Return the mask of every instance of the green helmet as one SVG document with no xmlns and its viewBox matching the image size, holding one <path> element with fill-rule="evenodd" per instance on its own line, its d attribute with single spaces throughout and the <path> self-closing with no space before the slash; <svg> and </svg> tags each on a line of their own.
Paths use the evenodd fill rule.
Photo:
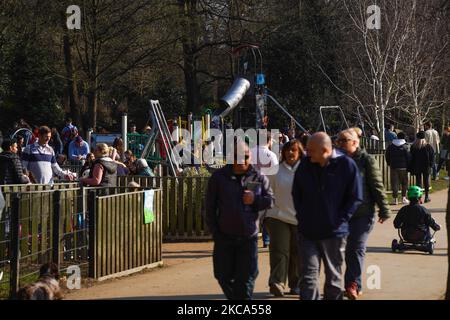
<svg viewBox="0 0 450 320">
<path fill-rule="evenodd" d="M 415 198 L 419 199 L 422 195 L 423 194 L 423 190 L 419 187 L 414 185 L 409 187 L 407 193 L 407 197 L 410 199 Z"/>
</svg>

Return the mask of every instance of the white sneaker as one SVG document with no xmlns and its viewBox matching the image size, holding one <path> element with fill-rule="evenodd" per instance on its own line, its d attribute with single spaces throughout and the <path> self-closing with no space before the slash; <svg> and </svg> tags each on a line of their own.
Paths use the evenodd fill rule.
<svg viewBox="0 0 450 320">
<path fill-rule="evenodd" d="M 403 197 L 402 202 L 404 205 L 407 205 L 411 202 L 405 197 Z"/>
<path fill-rule="evenodd" d="M 444 180 L 450 180 L 450 177 L 448 176 L 443 177 Z"/>
</svg>

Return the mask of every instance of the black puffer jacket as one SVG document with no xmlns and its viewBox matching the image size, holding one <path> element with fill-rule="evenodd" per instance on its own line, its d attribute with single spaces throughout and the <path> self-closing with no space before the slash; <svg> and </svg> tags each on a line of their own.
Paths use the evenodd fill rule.
<svg viewBox="0 0 450 320">
<path fill-rule="evenodd" d="M 385 156 L 387 164 L 393 169 L 407 169 L 411 158 L 408 145 L 406 144 L 405 140 L 396 139 L 387 147 Z"/>
<path fill-rule="evenodd" d="M 423 148 L 419 148 L 412 146 L 411 149 L 411 160 L 408 172 L 415 174 L 425 173 L 429 172 L 434 163 L 434 151 L 431 145 L 427 144 L 422 147 Z"/>
<path fill-rule="evenodd" d="M 0 153 L 0 185 L 11 184 L 25 184 L 29 182 L 28 178 L 23 175 L 23 170 L 21 162 L 18 156 L 10 151 Z"/>
</svg>

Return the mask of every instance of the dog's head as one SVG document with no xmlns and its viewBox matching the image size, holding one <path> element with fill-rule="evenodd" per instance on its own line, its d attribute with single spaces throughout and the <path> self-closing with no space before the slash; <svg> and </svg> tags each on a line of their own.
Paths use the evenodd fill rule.
<svg viewBox="0 0 450 320">
<path fill-rule="evenodd" d="M 59 274 L 57 265 L 54 263 L 47 263 L 41 266 L 39 274 L 39 279 L 37 282 L 29 284 L 23 287 L 18 291 L 17 298 L 20 300 L 57 300 L 62 298 L 62 293 L 60 289 L 59 282 Z"/>
<path fill-rule="evenodd" d="M 40 274 L 39 276 L 40 278 L 45 277 L 49 277 L 59 280 L 59 276 L 60 277 L 57 265 L 54 263 L 47 263 L 43 265 L 42 265 L 40 269 Z"/>
</svg>

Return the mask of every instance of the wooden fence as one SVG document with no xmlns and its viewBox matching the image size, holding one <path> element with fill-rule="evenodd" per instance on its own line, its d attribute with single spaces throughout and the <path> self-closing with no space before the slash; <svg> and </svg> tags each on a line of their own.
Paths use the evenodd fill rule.
<svg viewBox="0 0 450 320">
<path fill-rule="evenodd" d="M 163 236 L 164 240 L 193 240 L 210 239 L 211 237 L 204 220 L 206 191 L 209 177 L 193 177 L 156 177 L 129 176 L 118 178 L 118 186 L 125 187 L 132 181 L 139 183 L 141 187 L 162 188 L 162 214 Z M 391 186 L 390 169 L 385 160 L 384 154 L 372 154 L 379 166 L 381 172 L 384 185 L 387 193 L 392 193 Z M 409 174 L 409 185 L 415 184 L 415 177 Z"/>
<path fill-rule="evenodd" d="M 87 229 L 83 229 L 85 219 L 81 215 L 81 194 L 79 188 L 68 188 L 74 184 L 68 184 L 64 186 L 59 186 L 54 189 L 37 185 L 20 187 L 14 186 L 0 186 L 5 197 L 7 205 L 0 226 L 0 261 L 4 267 L 4 271 L 8 273 L 9 283 L 1 282 L 0 289 L 2 298 L 8 291 L 10 297 L 14 297 L 15 293 L 20 285 L 36 279 L 40 265 L 49 261 L 56 262 L 61 271 L 70 265 L 87 265 Z"/>
<path fill-rule="evenodd" d="M 122 177 L 118 178 L 118 186 L 127 186 L 129 182 L 134 181 L 138 183 L 143 187 L 152 186 L 159 186 L 162 190 L 162 218 L 163 234 L 164 240 L 187 240 L 192 239 L 196 240 L 205 239 L 211 239 L 204 220 L 206 188 L 209 178 L 200 176 L 194 177 L 141 177 L 136 176 L 132 177 Z"/>
<path fill-rule="evenodd" d="M 19 286 L 37 279 L 40 264 L 50 261 L 56 262 L 61 271 L 70 265 L 79 265 L 83 274 L 100 280 L 129 273 L 153 266 L 161 264 L 162 222 L 162 190 L 154 190 L 154 222 L 144 225 L 144 191 L 128 188 L 73 188 L 77 183 L 59 184 L 53 187 L 40 185 L 0 186 L 6 201 L 6 209 L 0 222 L 0 268 L 6 275 L 0 283 L 0 298 L 13 297 Z M 86 206 L 84 199 L 88 194 L 92 197 Z"/>
<path fill-rule="evenodd" d="M 390 171 L 390 167 L 387 165 L 384 154 L 372 154 L 372 156 L 376 159 L 380 169 L 382 176 L 383 183 L 387 192 L 388 193 L 392 193 L 391 184 Z M 414 176 L 408 173 L 408 177 L 409 185 L 414 185 L 416 180 Z"/>
<path fill-rule="evenodd" d="M 96 212 L 91 218 L 89 227 L 90 231 L 90 265 L 89 271 L 90 277 L 101 280 L 136 272 L 145 268 L 157 266 L 162 264 L 162 190 L 154 190 L 153 208 L 154 222 L 144 224 L 144 191 L 140 191 L 102 196 L 97 196 L 91 192 L 89 201 L 90 205 L 90 212 Z"/>
</svg>

